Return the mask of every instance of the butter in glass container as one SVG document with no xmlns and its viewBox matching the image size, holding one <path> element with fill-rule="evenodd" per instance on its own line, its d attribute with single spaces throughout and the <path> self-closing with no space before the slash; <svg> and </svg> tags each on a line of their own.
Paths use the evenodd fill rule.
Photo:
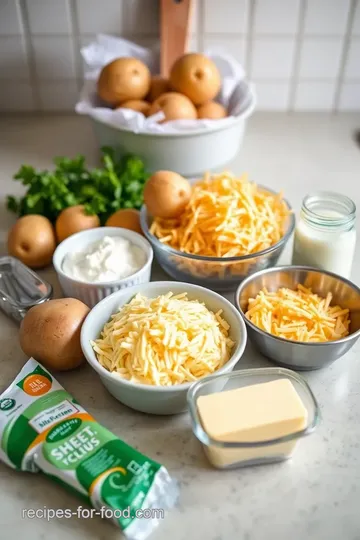
<svg viewBox="0 0 360 540">
<path fill-rule="evenodd" d="M 188 399 L 194 434 L 202 443 L 209 461 L 217 468 L 226 468 L 279 461 L 289 458 L 292 454 L 299 439 L 313 431 L 319 420 L 319 411 L 315 398 L 304 379 L 290 370 L 282 368 L 260 368 L 233 372 L 228 374 L 211 376 L 195 383 L 189 390 Z"/>
</svg>

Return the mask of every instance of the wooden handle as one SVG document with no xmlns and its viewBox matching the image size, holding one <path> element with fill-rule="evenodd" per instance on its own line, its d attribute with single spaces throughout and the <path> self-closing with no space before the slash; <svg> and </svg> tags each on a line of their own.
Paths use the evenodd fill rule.
<svg viewBox="0 0 360 540">
<path fill-rule="evenodd" d="M 176 59 L 184 54 L 187 49 L 188 34 L 191 12 L 192 0 L 161 0 L 161 54 L 160 68 L 162 77 L 168 77 L 171 67 Z"/>
</svg>

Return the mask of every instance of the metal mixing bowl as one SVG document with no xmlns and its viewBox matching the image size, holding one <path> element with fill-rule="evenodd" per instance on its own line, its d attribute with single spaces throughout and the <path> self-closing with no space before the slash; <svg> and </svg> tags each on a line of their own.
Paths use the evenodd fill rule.
<svg viewBox="0 0 360 540">
<path fill-rule="evenodd" d="M 267 356 L 278 364 L 297 370 L 312 370 L 324 367 L 341 357 L 353 347 L 360 335 L 360 289 L 350 281 L 335 274 L 325 271 L 303 266 L 283 266 L 260 271 L 250 276 L 241 283 L 236 292 L 235 300 L 237 307 L 247 326 L 249 338 L 263 355 Z M 336 304 L 350 310 L 351 323 L 349 335 L 343 339 L 321 343 L 302 343 L 273 336 L 257 327 L 244 316 L 248 306 L 249 298 L 254 298 L 264 286 L 271 292 L 276 291 L 283 286 L 294 290 L 299 283 L 325 298 L 329 291 L 333 294 L 332 304 Z"/>
</svg>

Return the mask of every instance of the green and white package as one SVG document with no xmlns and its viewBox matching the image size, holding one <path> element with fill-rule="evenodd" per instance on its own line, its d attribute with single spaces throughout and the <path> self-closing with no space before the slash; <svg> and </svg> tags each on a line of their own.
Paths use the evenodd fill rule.
<svg viewBox="0 0 360 540">
<path fill-rule="evenodd" d="M 34 359 L 30 359 L 9 387 L 0 397 L 0 459 L 13 468 L 24 471 L 35 472 L 41 471 L 83 498 L 104 517 L 111 515 L 111 519 L 120 527 L 128 538 L 139 540 L 146 538 L 158 523 L 156 516 L 151 519 L 151 514 L 159 516 L 158 510 L 164 510 L 174 505 L 178 494 L 176 482 L 172 480 L 165 468 L 129 446 L 108 430 L 95 421 L 67 391 Z"/>
</svg>

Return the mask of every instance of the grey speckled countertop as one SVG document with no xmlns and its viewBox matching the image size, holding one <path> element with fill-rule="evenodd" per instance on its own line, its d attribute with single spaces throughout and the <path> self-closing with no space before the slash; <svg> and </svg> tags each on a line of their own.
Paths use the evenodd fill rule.
<svg viewBox="0 0 360 540">
<path fill-rule="evenodd" d="M 284 463 L 223 472 L 212 469 L 205 459 L 200 445 L 192 435 L 187 415 L 172 417 L 151 417 L 130 410 L 113 399 L 104 389 L 94 372 L 88 367 L 58 377 L 59 381 L 102 423 L 132 445 L 163 463 L 181 483 L 181 494 L 178 507 L 167 515 L 165 520 L 152 536 L 153 540 L 290 540 L 358 540 L 360 536 L 360 343 L 350 353 L 325 370 L 305 374 L 321 406 L 322 422 L 316 433 L 300 444 L 292 460 Z M 352 138 L 354 130 L 360 127 L 360 117 L 352 115 L 326 116 L 316 114 L 303 115 L 260 114 L 251 119 L 243 147 L 232 166 L 235 172 L 248 171 L 252 179 L 262 184 L 283 190 L 295 209 L 299 209 L 302 197 L 314 188 L 338 190 L 350 196 L 360 206 L 360 149 L 355 146 Z M 80 502 L 57 485 L 41 476 L 15 472 L 0 463 L 0 537 L 5 540 L 23 537 L 27 540 L 111 540 L 120 536 L 117 529 L 99 519 L 55 519 L 51 521 L 22 519 L 22 508 L 70 508 L 75 510 Z M 83 153 L 94 163 L 97 157 L 96 146 L 90 126 L 85 118 L 56 116 L 37 118 L 1 118 L 0 123 L 0 195 L 21 190 L 10 179 L 21 163 L 30 163 L 40 167 L 50 166 L 52 156 Z M 26 360 L 18 345 L 16 325 L 0 313 L 0 382 L 2 389 L 12 380 Z M 270 365 L 249 345 L 237 368 Z M 13 219 L 2 207 L 0 211 L 0 233 L 1 253 L 5 253 L 4 241 Z M 360 255 L 358 251 L 352 277 L 359 283 Z M 43 273 L 59 293 L 58 285 L 52 269 Z M 154 278 L 164 277 L 160 270 L 154 269 Z M 282 261 L 289 262 L 289 248 Z"/>
</svg>

